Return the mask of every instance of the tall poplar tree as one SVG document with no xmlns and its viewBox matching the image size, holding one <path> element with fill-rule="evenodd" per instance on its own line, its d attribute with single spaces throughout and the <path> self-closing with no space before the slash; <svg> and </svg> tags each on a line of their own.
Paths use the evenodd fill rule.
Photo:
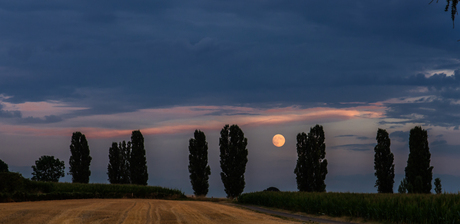
<svg viewBox="0 0 460 224">
<path fill-rule="evenodd" d="M 190 173 L 190 178 L 193 190 L 196 196 L 206 196 L 208 192 L 209 186 L 208 180 L 211 173 L 210 168 L 208 164 L 208 145 L 205 134 L 201 131 L 195 129 L 194 138 L 189 139 L 189 164 L 188 168 Z"/>
<path fill-rule="evenodd" d="M 296 175 L 297 184 L 299 191 L 316 192 L 324 192 L 326 188 L 325 180 L 327 172 L 327 161 L 325 158 L 326 153 L 325 150 L 326 146 L 324 142 L 325 138 L 323 127 L 317 124 L 315 127 L 311 128 L 309 133 L 307 135 L 303 132 L 297 135 L 297 145 L 298 160 L 294 172 Z"/>
<path fill-rule="evenodd" d="M 244 173 L 246 168 L 248 151 L 247 147 L 247 138 L 245 138 L 242 130 L 236 125 L 232 125 L 230 128 L 228 124 L 220 131 L 221 136 L 219 140 L 220 152 L 220 165 L 222 170 L 221 174 L 221 178 L 225 188 L 225 192 L 227 193 L 227 198 L 234 198 L 239 196 L 243 192 L 245 185 Z"/>
<path fill-rule="evenodd" d="M 139 185 L 147 185 L 148 176 L 147 167 L 146 156 L 146 152 L 144 148 L 144 140 L 143 136 L 140 131 L 141 130 L 137 130 L 132 132 L 131 141 L 132 146 L 130 157 L 130 165 L 131 183 Z"/>
<path fill-rule="evenodd" d="M 113 142 L 111 147 L 109 149 L 109 161 L 107 175 L 108 173 L 108 179 L 111 184 L 119 184 L 121 181 L 121 166 L 123 158 L 122 157 L 121 151 L 118 146 L 118 143 L 114 142 Z"/>
<path fill-rule="evenodd" d="M 127 184 L 131 183 L 130 165 L 131 146 L 131 142 L 126 143 L 125 141 L 119 143 L 119 147 L 118 147 L 120 151 L 122 159 L 122 161 L 120 165 L 121 178 L 120 181 L 121 184 Z"/>
<path fill-rule="evenodd" d="M 395 176 L 394 171 L 394 156 L 390 149 L 391 142 L 387 131 L 379 128 L 377 132 L 376 141 L 377 139 L 377 144 L 374 149 L 375 153 L 374 158 L 374 163 L 375 175 L 377 178 L 375 185 L 375 187 L 378 187 L 378 193 L 393 193 L 394 177 Z"/>
<path fill-rule="evenodd" d="M 126 184 L 130 183 L 129 160 L 130 148 L 132 143 L 128 142 L 128 146 L 125 141 L 124 141 L 119 143 L 113 142 L 111 147 L 109 150 L 109 157 L 108 172 L 107 172 L 109 179 L 110 183 L 115 184 Z"/>
<path fill-rule="evenodd" d="M 433 166 L 430 166 L 431 154 L 429 150 L 428 141 L 427 131 L 423 129 L 419 126 L 417 126 L 410 130 L 409 145 L 410 152 L 405 170 L 405 177 L 407 181 L 407 189 L 408 193 L 430 193 L 432 188 L 431 182 L 432 180 L 432 174 Z"/>
<path fill-rule="evenodd" d="M 69 161 L 70 169 L 69 174 L 72 174 L 72 183 L 89 183 L 89 178 L 91 174 L 90 168 L 90 164 L 92 159 L 87 141 L 85 135 L 80 132 L 75 132 L 72 136 L 70 148 L 71 154 Z"/>
</svg>

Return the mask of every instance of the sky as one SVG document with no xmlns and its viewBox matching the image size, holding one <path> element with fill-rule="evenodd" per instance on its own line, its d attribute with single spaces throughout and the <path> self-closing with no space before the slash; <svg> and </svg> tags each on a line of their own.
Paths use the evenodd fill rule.
<svg viewBox="0 0 460 224">
<path fill-rule="evenodd" d="M 373 162 L 378 128 L 386 129 L 390 134 L 392 151 L 395 157 L 395 192 L 403 178 L 409 152 L 408 142 L 410 129 L 418 125 L 427 130 L 434 178 L 440 177 L 444 191 L 457 193 L 460 189 L 460 46 L 460 28 L 454 28 L 449 12 L 444 12 L 445 3 L 415 0 L 303 1 L 258 0 L 230 1 L 216 0 L 88 1 L 26 0 L 20 1 L 0 0 L 0 159 L 9 165 L 10 170 L 30 178 L 34 162 L 42 155 L 54 156 L 65 162 L 67 173 L 72 132 L 80 131 L 87 137 L 92 157 L 90 183 L 107 183 L 108 152 L 112 142 L 129 141 L 132 130 L 140 130 L 144 136 L 150 185 L 179 189 L 188 194 L 193 194 L 188 171 L 188 142 L 196 129 L 202 130 L 207 136 L 211 171 L 209 197 L 225 197 L 224 187 L 220 179 L 219 144 L 220 130 L 227 124 L 238 124 L 248 139 L 248 162 L 245 175 L 246 183 L 244 192 L 260 191 L 272 186 L 284 191 L 297 191 L 294 170 L 297 158 L 296 135 L 318 124 L 324 127 L 328 168 L 326 191 L 376 193 Z M 287 144 L 279 148 L 271 144 L 274 134 L 284 134 Z M 66 175 L 60 182 L 71 182 L 71 175 Z"/>
</svg>

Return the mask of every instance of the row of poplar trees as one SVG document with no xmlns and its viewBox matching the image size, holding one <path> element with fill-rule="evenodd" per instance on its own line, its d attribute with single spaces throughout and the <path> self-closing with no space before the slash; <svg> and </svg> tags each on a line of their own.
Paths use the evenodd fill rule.
<svg viewBox="0 0 460 224">
<path fill-rule="evenodd" d="M 431 156 L 429 149 L 427 131 L 418 126 L 417 126 L 410 130 L 409 143 L 409 154 L 405 171 L 405 177 L 402 181 L 398 189 L 398 193 L 431 193 L 432 185 L 432 174 L 433 166 L 430 166 Z M 387 131 L 379 128 L 376 136 L 377 144 L 374 149 L 375 153 L 374 161 L 375 175 L 377 178 L 375 185 L 378 189 L 378 193 L 393 193 L 394 177 L 394 156 L 390 149 L 391 142 Z M 435 193 L 441 193 L 441 182 L 439 178 L 435 178 Z"/>
<path fill-rule="evenodd" d="M 147 185 L 148 177 L 143 134 L 138 130 L 132 132 L 131 141 L 127 143 L 124 141 L 118 144 L 114 142 L 109 150 L 109 154 L 108 175 L 110 183 L 115 184 L 130 184 Z M 70 169 L 69 174 L 72 174 L 72 183 L 89 183 L 89 178 L 91 174 L 90 165 L 92 158 L 90 154 L 89 146 L 87 141 L 85 135 L 80 132 L 73 133 L 70 147 L 71 155 L 69 161 Z"/>
<path fill-rule="evenodd" d="M 236 198 L 243 192 L 245 185 L 244 172 L 245 174 L 246 165 L 248 161 L 247 156 L 248 156 L 247 141 L 242 130 L 236 125 L 225 125 L 221 131 L 219 141 L 220 154 L 221 178 L 228 198 Z M 188 168 L 190 173 L 190 179 L 195 196 L 206 196 L 208 192 L 209 186 L 208 180 L 211 172 L 208 162 L 208 145 L 205 134 L 199 130 L 195 130 L 194 137 L 189 140 L 189 164 Z"/>
<path fill-rule="evenodd" d="M 118 142 L 113 142 L 109 150 L 109 162 L 107 170 L 108 177 L 111 184 L 128 184 L 147 185 L 148 175 L 147 169 L 146 152 L 144 146 L 144 140 L 143 136 L 139 130 L 137 130 L 132 132 L 131 141 L 126 142 L 124 141 L 117 143 Z"/>
<path fill-rule="evenodd" d="M 311 128 L 308 134 L 302 132 L 297 135 L 297 150 L 298 158 L 296 167 L 294 171 L 296 175 L 297 185 L 299 191 L 315 192 L 326 192 L 325 180 L 327 172 L 327 161 L 325 158 L 325 138 L 323 126 L 317 125 Z M 409 143 L 410 152 L 405 170 L 405 177 L 401 183 L 398 190 L 399 193 L 430 193 L 432 187 L 431 183 L 433 166 L 430 166 L 431 155 L 429 149 L 427 131 L 418 126 L 410 130 Z M 377 178 L 375 185 L 378 189 L 378 193 L 393 193 L 394 175 L 394 156 L 390 149 L 391 142 L 387 131 L 383 129 L 378 129 L 376 138 L 377 144 L 374 149 L 375 153 L 374 162 L 375 175 Z M 434 183 L 436 193 L 442 193 L 440 178 L 436 178 Z"/>
<path fill-rule="evenodd" d="M 302 132 L 297 135 L 297 151 L 298 157 L 295 171 L 298 191 L 317 192 L 326 192 L 325 179 L 328 171 L 327 167 L 325 137 L 322 125 L 315 125 L 308 134 Z M 219 140 L 221 165 L 222 170 L 221 175 L 227 197 L 231 198 L 239 196 L 245 187 L 244 174 L 247 161 L 247 140 L 238 125 L 233 125 L 229 128 L 227 124 L 221 131 L 221 136 Z M 409 143 L 409 154 L 404 178 L 398 189 L 399 193 L 430 193 L 432 188 L 431 182 L 433 166 L 430 166 L 431 154 L 429 150 L 427 131 L 418 126 L 410 130 Z M 203 132 L 196 130 L 193 138 L 189 140 L 190 162 L 189 169 L 191 182 L 195 195 L 206 195 L 209 187 L 208 180 L 210 173 L 207 156 L 207 145 L 206 138 Z M 394 156 L 390 149 L 391 142 L 387 131 L 383 129 L 378 129 L 376 138 L 377 144 L 374 149 L 375 153 L 374 160 L 375 175 L 377 179 L 375 185 L 380 193 L 393 193 L 394 177 Z M 438 193 L 442 192 L 440 178 L 435 179 L 435 191 Z"/>
</svg>

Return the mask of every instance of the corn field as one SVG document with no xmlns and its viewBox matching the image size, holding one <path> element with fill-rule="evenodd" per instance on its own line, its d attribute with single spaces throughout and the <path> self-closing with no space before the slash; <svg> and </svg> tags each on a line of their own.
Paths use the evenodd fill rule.
<svg viewBox="0 0 460 224">
<path fill-rule="evenodd" d="M 239 203 L 271 207 L 288 210 L 296 212 L 304 212 L 309 214 L 322 215 L 337 217 L 345 216 L 350 217 L 359 217 L 369 220 L 382 221 L 392 223 L 460 223 L 460 195 L 456 194 L 441 194 L 437 195 L 429 194 L 374 194 L 352 193 L 319 193 L 297 192 L 256 192 L 243 194 L 238 199 Z"/>
</svg>

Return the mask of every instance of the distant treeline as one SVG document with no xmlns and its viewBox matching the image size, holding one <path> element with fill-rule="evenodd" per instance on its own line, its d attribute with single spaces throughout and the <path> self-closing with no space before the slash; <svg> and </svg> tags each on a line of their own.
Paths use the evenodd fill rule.
<svg viewBox="0 0 460 224">
<path fill-rule="evenodd" d="M 19 173 L 9 172 L 0 172 L 0 202 L 13 202 L 28 201 L 51 200 L 74 199 L 97 198 L 140 198 L 163 199 L 178 199 L 185 198 L 185 195 L 179 190 L 165 188 L 161 187 L 134 185 L 104 184 L 61 183 L 53 182 L 33 181 L 22 177 Z"/>
</svg>

